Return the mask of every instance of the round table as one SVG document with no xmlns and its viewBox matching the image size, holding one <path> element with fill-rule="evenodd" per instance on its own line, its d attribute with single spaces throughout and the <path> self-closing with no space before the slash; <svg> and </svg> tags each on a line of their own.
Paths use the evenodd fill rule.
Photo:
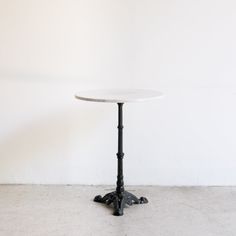
<svg viewBox="0 0 236 236">
<path fill-rule="evenodd" d="M 78 99 L 88 101 L 99 102 L 118 103 L 118 153 L 117 151 L 118 168 L 116 190 L 112 192 L 108 193 L 104 196 L 99 195 L 94 198 L 95 203 L 96 202 L 109 204 L 113 203 L 114 211 L 114 215 L 119 216 L 123 215 L 123 210 L 125 205 L 140 204 L 146 203 L 148 202 L 147 198 L 143 197 L 138 198 L 130 192 L 125 191 L 124 187 L 123 174 L 123 159 L 124 155 L 123 150 L 123 104 L 127 102 L 137 102 L 146 101 L 151 99 L 160 98 L 162 95 L 162 93 L 153 90 L 137 89 L 103 89 L 97 90 L 83 91 L 79 92 L 74 96 Z"/>
</svg>

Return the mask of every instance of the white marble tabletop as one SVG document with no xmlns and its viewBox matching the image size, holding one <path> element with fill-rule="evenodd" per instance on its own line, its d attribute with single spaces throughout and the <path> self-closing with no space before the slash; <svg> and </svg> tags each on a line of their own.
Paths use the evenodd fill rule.
<svg viewBox="0 0 236 236">
<path fill-rule="evenodd" d="M 98 89 L 100 90 L 95 90 L 81 91 L 77 93 L 76 93 L 75 97 L 78 99 L 87 101 L 100 102 L 120 103 L 131 102 L 137 102 L 144 101 L 161 97 L 163 93 L 154 90 L 140 89 Z"/>
</svg>

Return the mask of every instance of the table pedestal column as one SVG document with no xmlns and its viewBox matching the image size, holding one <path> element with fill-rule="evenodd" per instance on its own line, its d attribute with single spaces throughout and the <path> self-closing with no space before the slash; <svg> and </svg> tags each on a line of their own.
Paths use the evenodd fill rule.
<svg viewBox="0 0 236 236">
<path fill-rule="evenodd" d="M 103 197 L 100 195 L 96 196 L 94 199 L 95 202 L 105 203 L 108 205 L 113 204 L 114 210 L 114 215 L 119 216 L 123 215 L 123 210 L 125 206 L 125 205 L 140 204 L 147 203 L 148 201 L 145 197 L 137 198 L 136 196 L 129 192 L 125 191 L 124 187 L 123 174 L 123 159 L 124 155 L 123 150 L 123 103 L 118 103 L 118 154 L 117 152 L 118 167 L 116 191 L 107 194 Z"/>
</svg>

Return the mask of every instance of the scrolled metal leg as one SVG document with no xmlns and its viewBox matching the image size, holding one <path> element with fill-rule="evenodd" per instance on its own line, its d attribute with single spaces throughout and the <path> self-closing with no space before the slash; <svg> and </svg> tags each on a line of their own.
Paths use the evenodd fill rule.
<svg viewBox="0 0 236 236">
<path fill-rule="evenodd" d="M 115 192 L 112 192 L 107 194 L 103 197 L 100 195 L 95 196 L 94 201 L 97 202 L 101 203 L 105 203 L 109 205 L 111 203 L 109 203 L 112 198 L 113 200 L 113 196 L 115 195 Z"/>
<path fill-rule="evenodd" d="M 114 199 L 113 205 L 114 207 L 114 211 L 113 215 L 117 216 L 121 216 L 123 215 L 123 211 L 125 204 L 125 200 L 124 196 L 120 196 L 120 198 L 117 194 Z"/>
</svg>

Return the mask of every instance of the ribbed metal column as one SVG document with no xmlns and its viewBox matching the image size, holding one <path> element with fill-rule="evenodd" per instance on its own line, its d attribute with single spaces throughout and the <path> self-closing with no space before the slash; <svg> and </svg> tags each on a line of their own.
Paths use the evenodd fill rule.
<svg viewBox="0 0 236 236">
<path fill-rule="evenodd" d="M 118 151 L 117 155 L 118 163 L 118 167 L 117 174 L 118 172 L 117 179 L 117 184 L 116 191 L 118 194 L 122 194 L 124 191 L 123 171 L 123 159 L 124 155 L 123 150 L 123 103 L 118 103 L 118 140 Z"/>
</svg>

